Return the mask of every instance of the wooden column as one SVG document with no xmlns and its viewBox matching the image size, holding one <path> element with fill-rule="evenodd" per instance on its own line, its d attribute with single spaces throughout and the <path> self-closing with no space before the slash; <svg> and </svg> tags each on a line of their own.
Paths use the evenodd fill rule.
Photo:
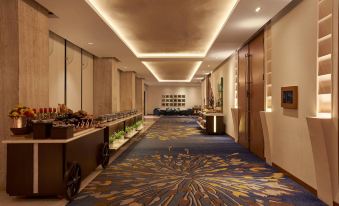
<svg viewBox="0 0 339 206">
<path fill-rule="evenodd" d="M 144 79 L 136 77 L 135 88 L 135 96 L 136 108 L 138 112 L 140 112 L 144 113 L 144 90 L 145 92 L 144 85 Z"/>
<path fill-rule="evenodd" d="M 49 102 L 48 79 L 49 74 L 48 67 L 48 21 L 47 12 L 33 0 L 2 0 L 0 4 L 0 31 L 1 35 L 0 42 L 0 50 L 2 51 L 0 57 L 0 112 L 0 141 L 10 135 L 10 119 L 6 116 L 12 107 L 20 103 L 21 104 L 33 107 L 48 106 Z M 6 153 L 4 145 L 0 143 L 0 189 L 5 189 L 6 163 Z"/>
<path fill-rule="evenodd" d="M 94 107 L 94 114 L 96 115 L 100 115 L 110 113 L 112 113 L 112 68 L 114 64 L 114 60 L 111 58 L 99 58 L 95 57 L 94 59 L 93 72 L 94 77 L 93 78 L 93 87 L 94 95 L 93 93 L 94 101 L 93 100 Z"/>
<path fill-rule="evenodd" d="M 135 109 L 135 72 L 131 71 L 127 72 L 121 72 L 120 75 L 120 110 L 122 111 Z"/>
<path fill-rule="evenodd" d="M 120 110 L 120 75 L 121 71 L 115 66 L 112 70 L 112 79 L 113 83 L 112 88 L 112 111 L 115 112 L 119 112 Z"/>
</svg>

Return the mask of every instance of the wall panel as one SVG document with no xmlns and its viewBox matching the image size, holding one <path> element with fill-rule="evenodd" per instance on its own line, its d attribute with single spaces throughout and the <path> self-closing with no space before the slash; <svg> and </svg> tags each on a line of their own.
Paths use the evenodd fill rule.
<svg viewBox="0 0 339 206">
<path fill-rule="evenodd" d="M 52 107 L 57 107 L 59 103 L 60 104 L 66 103 L 65 102 L 65 40 L 62 38 L 52 33 L 50 33 L 49 42 L 49 106 Z"/>
<path fill-rule="evenodd" d="M 83 51 L 82 54 L 82 110 L 83 110 L 91 114 L 93 114 L 93 55 L 92 55 L 87 52 Z"/>
<path fill-rule="evenodd" d="M 81 49 L 73 44 L 69 42 L 67 42 L 66 47 L 66 104 L 68 107 L 74 111 L 77 111 L 81 109 Z"/>
</svg>

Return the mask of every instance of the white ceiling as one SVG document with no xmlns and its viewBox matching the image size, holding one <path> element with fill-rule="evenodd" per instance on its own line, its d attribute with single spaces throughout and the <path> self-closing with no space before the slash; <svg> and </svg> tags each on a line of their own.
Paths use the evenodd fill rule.
<svg viewBox="0 0 339 206">
<path fill-rule="evenodd" d="M 116 57 L 122 61 L 118 65 L 121 70 L 136 71 L 138 76 L 145 78 L 146 84 L 165 84 L 157 80 L 165 80 L 167 85 L 173 79 L 182 81 L 190 77 L 192 73 L 196 71 L 192 83 L 201 81 L 195 78 L 203 76 L 212 71 L 219 65 L 282 9 L 293 0 L 240 0 L 234 9 L 232 10 L 235 0 L 209 0 L 207 5 L 205 0 L 140 0 L 134 1 L 116 0 L 35 0 L 55 14 L 59 18 L 50 18 L 50 30 L 99 57 Z M 260 13 L 254 10 L 259 7 L 261 8 Z M 171 65 L 175 74 L 171 74 Z M 199 61 L 199 68 L 195 67 Z M 153 74 L 158 75 L 156 79 Z M 230 16 L 226 13 L 231 12 Z M 159 63 L 156 61 L 164 61 Z"/>
</svg>

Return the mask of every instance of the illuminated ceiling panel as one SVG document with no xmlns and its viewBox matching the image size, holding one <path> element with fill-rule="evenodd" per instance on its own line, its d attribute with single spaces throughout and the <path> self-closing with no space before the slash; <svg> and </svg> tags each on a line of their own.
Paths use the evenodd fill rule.
<svg viewBox="0 0 339 206">
<path fill-rule="evenodd" d="M 136 0 L 132 1 L 124 0 L 86 0 L 88 4 L 92 7 L 120 38 L 133 52 L 139 58 L 190 58 L 194 57 L 201 58 L 205 57 L 209 49 L 215 40 L 239 0 Z"/>
<path fill-rule="evenodd" d="M 200 66 L 202 62 L 203 61 L 143 61 L 143 63 L 152 73 L 157 79 L 160 82 L 190 82 L 192 79 L 197 70 Z"/>
</svg>

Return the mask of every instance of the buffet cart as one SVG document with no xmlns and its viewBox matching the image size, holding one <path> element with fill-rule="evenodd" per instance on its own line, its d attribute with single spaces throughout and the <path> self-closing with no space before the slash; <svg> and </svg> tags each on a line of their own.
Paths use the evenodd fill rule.
<svg viewBox="0 0 339 206">
<path fill-rule="evenodd" d="M 109 161 L 110 153 L 108 141 L 109 135 L 114 132 L 123 128 L 128 124 L 142 118 L 142 114 L 139 113 L 104 124 L 99 128 L 91 128 L 75 133 L 73 137 L 66 139 L 34 139 L 30 136 L 12 136 L 1 143 L 7 144 L 7 177 L 6 190 L 9 195 L 14 196 L 61 196 L 66 198 L 72 200 L 78 192 L 80 187 L 81 181 L 97 168 L 101 164 L 104 169 Z"/>
</svg>

